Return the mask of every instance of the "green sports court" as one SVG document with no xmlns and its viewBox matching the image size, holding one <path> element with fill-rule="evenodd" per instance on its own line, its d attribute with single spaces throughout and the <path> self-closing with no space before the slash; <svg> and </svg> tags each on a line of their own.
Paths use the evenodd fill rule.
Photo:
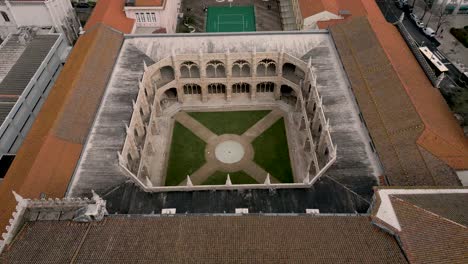
<svg viewBox="0 0 468 264">
<path fill-rule="evenodd" d="M 231 6 L 233 7 L 225 6 L 213 6 L 208 8 L 207 21 L 206 28 L 206 32 L 235 32 L 256 31 L 255 18 L 255 13 L 254 6 Z"/>
</svg>

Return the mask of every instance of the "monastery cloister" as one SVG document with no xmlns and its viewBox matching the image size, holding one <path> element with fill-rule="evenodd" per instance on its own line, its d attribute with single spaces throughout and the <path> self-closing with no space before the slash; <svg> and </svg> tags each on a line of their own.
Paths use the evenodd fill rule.
<svg viewBox="0 0 468 264">
<path fill-rule="evenodd" d="M 277 52 L 258 52 L 254 49 L 251 53 L 232 53 L 228 50 L 224 53 L 173 54 L 149 66 L 144 63 L 144 72 L 139 84 L 138 96 L 133 104 L 133 112 L 130 122 L 126 127 L 127 134 L 122 151 L 118 153 L 119 164 L 134 181 L 147 191 L 159 191 L 216 188 L 239 188 L 304 187 L 312 185 L 336 161 L 336 148 L 330 135 L 331 128 L 325 114 L 321 97 L 318 93 L 316 75 L 310 61 L 307 63 L 283 51 Z M 193 110 L 222 108 L 232 110 L 247 108 L 251 109 L 260 108 L 280 109 L 285 112 L 285 118 L 288 134 L 288 141 L 293 154 L 291 162 L 295 172 L 295 182 L 291 184 L 272 183 L 266 174 L 264 184 L 246 185 L 233 185 L 229 183 L 219 186 L 194 186 L 188 177 L 185 186 L 165 186 L 161 180 L 167 159 L 171 136 L 171 130 L 174 115 L 181 110 Z"/>
</svg>

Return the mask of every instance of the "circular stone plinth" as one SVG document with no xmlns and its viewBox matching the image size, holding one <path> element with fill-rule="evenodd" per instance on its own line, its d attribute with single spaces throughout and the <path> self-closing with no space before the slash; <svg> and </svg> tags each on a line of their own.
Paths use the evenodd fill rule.
<svg viewBox="0 0 468 264">
<path fill-rule="evenodd" d="M 244 148 L 241 143 L 238 142 L 233 140 L 229 140 L 222 142 L 215 147 L 215 155 L 216 159 L 223 163 L 230 164 L 236 163 L 240 161 L 241 161 L 244 156 L 245 152 Z"/>
</svg>

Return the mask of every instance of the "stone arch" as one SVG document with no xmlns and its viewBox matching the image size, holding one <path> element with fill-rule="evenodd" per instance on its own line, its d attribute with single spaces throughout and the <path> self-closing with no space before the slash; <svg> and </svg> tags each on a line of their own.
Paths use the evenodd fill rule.
<svg viewBox="0 0 468 264">
<path fill-rule="evenodd" d="M 221 83 L 212 83 L 208 85 L 208 94 L 225 94 L 226 92 L 226 85 L 225 85 Z"/>
<path fill-rule="evenodd" d="M 288 62 L 283 64 L 282 69 L 283 78 L 287 79 L 297 84 L 301 83 L 300 82 L 301 79 L 302 81 L 305 77 L 305 72 L 301 69 L 295 65 L 291 63 Z"/>
<path fill-rule="evenodd" d="M 211 60 L 213 61 L 209 61 L 206 66 L 206 74 L 208 78 L 225 78 L 226 76 L 226 72 L 225 68 L 224 63 L 218 60 Z"/>
<path fill-rule="evenodd" d="M 167 65 L 167 66 L 162 67 L 154 73 L 151 77 L 157 88 L 159 88 L 175 80 L 175 72 L 172 66 Z"/>
<path fill-rule="evenodd" d="M 276 71 L 276 67 L 277 63 L 274 60 L 266 58 L 259 61 L 257 65 L 257 76 L 274 76 L 277 74 Z"/>
<path fill-rule="evenodd" d="M 200 76 L 200 70 L 198 64 L 197 64 L 192 61 L 186 61 L 182 63 L 180 67 L 181 78 L 199 78 Z"/>
<path fill-rule="evenodd" d="M 173 87 L 171 88 L 169 88 L 164 91 L 164 94 L 167 98 L 172 99 L 177 99 L 178 97 L 178 93 L 177 88 Z"/>
<path fill-rule="evenodd" d="M 258 83 L 256 88 L 256 92 L 259 93 L 273 93 L 275 88 L 275 83 L 271 82 L 261 82 L 263 83 Z"/>
<path fill-rule="evenodd" d="M 250 93 L 250 84 L 243 82 L 241 83 L 237 83 L 232 85 L 232 93 L 240 94 L 241 93 Z"/>
<path fill-rule="evenodd" d="M 0 11 L 0 13 L 2 16 L 5 22 L 10 22 L 10 19 L 7 13 L 3 11 Z"/>
<path fill-rule="evenodd" d="M 287 85 L 282 85 L 280 89 L 281 95 L 281 100 L 282 100 L 291 105 L 295 105 L 297 101 L 297 97 L 296 92 L 293 88 Z"/>
<path fill-rule="evenodd" d="M 251 72 L 250 63 L 244 60 L 238 60 L 234 62 L 232 68 L 232 76 L 235 77 L 247 77 L 251 76 Z"/>
<path fill-rule="evenodd" d="M 202 93 L 201 89 L 202 90 L 200 85 L 192 83 L 187 83 L 189 84 L 184 84 L 183 89 L 185 95 L 198 95 Z"/>
</svg>

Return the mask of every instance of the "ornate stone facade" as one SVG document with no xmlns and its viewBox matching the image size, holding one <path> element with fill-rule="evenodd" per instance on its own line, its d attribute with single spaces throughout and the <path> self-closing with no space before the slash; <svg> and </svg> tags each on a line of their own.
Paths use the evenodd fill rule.
<svg viewBox="0 0 468 264">
<path fill-rule="evenodd" d="M 232 53 L 228 50 L 224 53 L 174 54 L 150 66 L 144 65 L 144 73 L 140 83 L 138 96 L 133 105 L 134 111 L 129 125 L 126 125 L 127 135 L 123 149 L 119 154 L 119 163 L 131 178 L 148 191 L 167 190 L 185 188 L 257 188 L 277 186 L 310 186 L 336 161 L 336 147 L 331 140 L 329 122 L 324 114 L 322 100 L 317 90 L 315 73 L 310 61 L 307 63 L 285 52 L 258 52 L 254 51 L 247 53 Z M 294 150 L 302 153 L 295 184 L 271 184 L 266 174 L 264 184 L 249 185 L 201 186 L 192 185 L 189 178 L 186 186 L 174 187 L 165 187 L 151 180 L 151 172 L 149 164 L 157 146 L 154 139 L 161 135 L 159 127 L 166 117 L 188 105 L 197 105 L 200 109 L 211 106 L 213 101 L 230 103 L 229 105 L 249 105 L 253 108 L 261 102 L 267 102 L 271 105 L 279 105 L 289 113 L 289 123 L 293 125 L 301 147 Z"/>
</svg>

